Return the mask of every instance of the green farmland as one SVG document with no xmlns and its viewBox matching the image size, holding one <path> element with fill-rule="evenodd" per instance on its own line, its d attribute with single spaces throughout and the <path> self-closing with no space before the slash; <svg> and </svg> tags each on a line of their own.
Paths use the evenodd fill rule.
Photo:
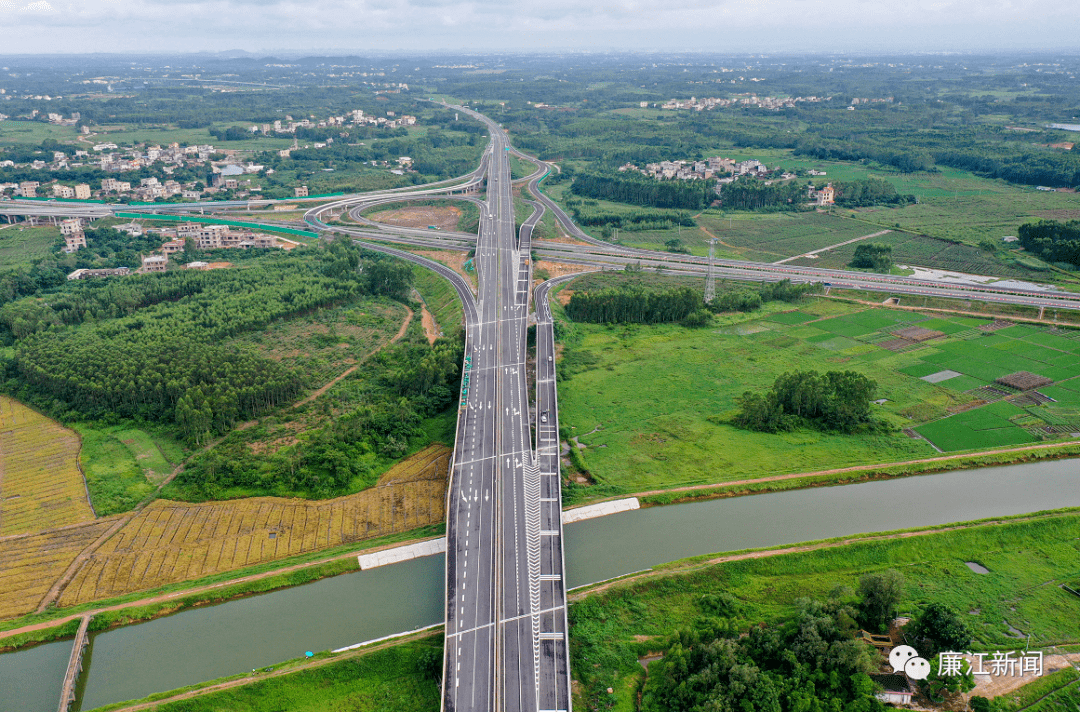
<svg viewBox="0 0 1080 712">
<path fill-rule="evenodd" d="M 611 493 L 645 491 L 931 457 L 940 452 L 968 451 L 1030 444 L 1080 433 L 1080 332 L 1025 325 L 991 330 L 990 320 L 956 316 L 942 318 L 906 311 L 872 308 L 816 298 L 793 310 L 791 305 L 772 303 L 756 314 L 718 316 L 715 329 L 692 330 L 676 325 L 653 326 L 572 324 L 560 372 L 562 425 L 585 446 L 581 458 L 593 479 Z M 808 429 L 772 434 L 745 431 L 729 424 L 743 391 L 765 391 L 782 372 L 808 370 L 854 370 L 878 382 L 876 416 L 893 426 L 893 431 L 847 435 Z M 997 379 L 1023 370 L 1055 381 L 1033 395 L 993 383 Z M 922 343 L 897 340 L 896 331 L 914 326 L 941 334 Z"/>
</svg>

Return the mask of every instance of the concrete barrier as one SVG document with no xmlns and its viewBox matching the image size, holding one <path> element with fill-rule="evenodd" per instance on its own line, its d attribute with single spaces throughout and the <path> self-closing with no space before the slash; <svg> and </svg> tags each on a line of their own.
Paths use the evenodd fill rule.
<svg viewBox="0 0 1080 712">
<path fill-rule="evenodd" d="M 444 553 L 446 549 L 446 538 L 442 537 L 437 539 L 396 547 L 358 556 L 358 562 L 361 570 L 365 570 L 421 557 Z"/>
<path fill-rule="evenodd" d="M 640 508 L 640 503 L 636 497 L 632 497 L 595 504 L 567 510 L 562 513 L 562 522 L 565 524 L 627 511 L 635 510 Z"/>
</svg>

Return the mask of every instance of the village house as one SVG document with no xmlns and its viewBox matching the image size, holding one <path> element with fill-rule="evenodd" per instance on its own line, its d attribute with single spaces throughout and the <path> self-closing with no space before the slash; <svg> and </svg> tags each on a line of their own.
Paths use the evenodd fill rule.
<svg viewBox="0 0 1080 712">
<path fill-rule="evenodd" d="M 69 253 L 74 252 L 87 245 L 83 227 L 82 220 L 78 218 L 74 218 L 61 221 L 59 226 L 61 234 L 66 242 L 63 251 Z"/>
<path fill-rule="evenodd" d="M 166 271 L 168 261 L 168 257 L 164 255 L 149 255 L 142 257 L 142 266 L 139 271 L 142 273 L 153 273 Z"/>
<path fill-rule="evenodd" d="M 67 279 L 70 281 L 85 279 L 118 276 L 125 276 L 130 274 L 130 268 L 126 267 L 121 267 L 117 268 L 85 269 L 78 269 L 67 275 Z"/>
<path fill-rule="evenodd" d="M 180 252 L 184 252 L 185 246 L 185 241 L 181 239 L 177 239 L 175 240 L 167 241 L 161 245 L 162 252 L 167 255 L 172 255 Z"/>
<path fill-rule="evenodd" d="M 814 201 L 816 205 L 822 207 L 834 205 L 835 201 L 835 190 L 830 182 L 823 189 L 815 190 L 812 185 L 809 190 L 809 198 Z"/>
</svg>

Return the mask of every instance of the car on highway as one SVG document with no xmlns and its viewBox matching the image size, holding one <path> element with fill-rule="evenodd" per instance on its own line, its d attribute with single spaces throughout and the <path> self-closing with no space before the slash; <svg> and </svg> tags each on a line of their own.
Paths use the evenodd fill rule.
<svg viewBox="0 0 1080 712">
<path fill-rule="evenodd" d="M 547 423 L 548 421 L 548 414 L 545 410 L 545 412 L 541 413 L 540 420 L 541 423 Z"/>
</svg>

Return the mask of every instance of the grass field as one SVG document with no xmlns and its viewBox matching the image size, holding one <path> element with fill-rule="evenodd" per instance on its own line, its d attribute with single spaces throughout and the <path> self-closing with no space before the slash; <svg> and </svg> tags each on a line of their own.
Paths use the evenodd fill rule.
<svg viewBox="0 0 1080 712">
<path fill-rule="evenodd" d="M 89 423 L 76 423 L 75 427 L 82 438 L 82 450 L 79 456 L 95 510 L 99 516 L 129 511 L 153 491 L 183 458 L 184 452 L 178 443 L 163 432 L 132 428 L 128 425 L 111 426 Z"/>
<path fill-rule="evenodd" d="M 446 477 L 451 450 L 443 445 L 432 445 L 388 470 L 374 487 L 354 495 L 323 501 L 293 500 L 267 497 L 191 504 L 159 500 L 148 506 L 101 547 L 79 571 L 58 602 L 64 607 L 199 577 L 442 522 L 444 517 Z"/>
<path fill-rule="evenodd" d="M 77 434 L 7 396 L 0 396 L 0 536 L 33 532 L 94 519 L 82 473 L 78 465 L 80 442 Z"/>
<path fill-rule="evenodd" d="M 0 144 L 39 144 L 48 139 L 55 139 L 61 142 L 68 143 L 73 143 L 78 133 L 74 127 L 57 126 L 35 121 L 14 121 L 8 120 L 0 122 Z"/>
<path fill-rule="evenodd" d="M 893 250 L 893 261 L 898 264 L 932 267 L 955 271 L 1040 281 L 1055 281 L 1057 275 L 1048 271 L 1048 266 L 1017 251 L 1007 251 L 995 254 L 971 245 L 954 243 L 937 238 L 903 232 L 891 232 L 885 235 L 873 238 L 871 242 L 890 245 Z M 818 255 L 816 259 L 802 258 L 792 261 L 794 265 L 841 269 L 849 264 L 859 243 L 853 243 Z M 874 231 L 874 227 L 864 225 L 863 229 Z M 1021 263 L 1020 259 L 1025 260 L 1028 264 Z"/>
<path fill-rule="evenodd" d="M 59 229 L 51 226 L 33 227 L 27 227 L 20 225 L 15 225 L 0 229 L 0 268 L 8 268 L 23 264 L 28 265 L 37 260 L 51 254 L 53 245 L 60 236 Z"/>
<path fill-rule="evenodd" d="M 692 330 L 676 325 L 649 326 L 572 324 L 567 330 L 565 354 L 559 368 L 562 425 L 587 448 L 582 454 L 591 476 L 613 494 L 907 460 L 935 455 L 927 444 L 899 431 L 911 427 L 943 451 L 971 450 L 1035 442 L 1080 431 L 1080 378 L 1077 332 L 1053 333 L 1048 327 L 1016 326 L 991 333 L 976 328 L 990 321 L 964 317 L 930 317 L 913 312 L 859 306 L 813 298 L 798 307 L 774 302 L 756 314 L 720 316 L 712 329 Z M 849 436 L 807 429 L 777 435 L 745 431 L 728 424 L 743 391 L 765 391 L 783 371 L 808 370 L 855 370 L 879 382 L 877 397 L 887 399 L 873 412 L 898 429 L 888 433 Z M 1023 369 L 1058 380 L 1057 401 L 1039 405 L 1024 401 L 1017 392 L 1006 401 L 978 390 L 1000 377 Z M 883 346 L 896 339 L 891 332 L 913 325 L 943 332 L 946 336 L 893 351 Z M 620 277 L 609 274 L 589 276 L 571 283 L 569 289 L 595 288 Z M 933 385 L 921 378 L 950 369 L 962 375 Z"/>
<path fill-rule="evenodd" d="M 33 611 L 56 580 L 66 569 L 81 551 L 105 532 L 114 522 L 110 519 L 104 519 L 78 525 L 36 534 L 0 538 L 0 619 L 12 618 Z"/>
<path fill-rule="evenodd" d="M 663 650 L 673 630 L 691 627 L 701 614 L 698 602 L 703 594 L 724 590 L 738 600 L 738 623 L 743 629 L 759 621 L 779 621 L 793 614 L 800 597 L 825 597 L 836 585 L 856 589 L 861 575 L 890 568 L 900 570 L 906 582 L 899 614 L 911 616 L 933 601 L 944 602 L 963 612 L 975 635 L 974 650 L 1022 650 L 1026 640 L 1010 636 L 1009 625 L 1031 635 L 1031 649 L 1080 642 L 1080 633 L 1075 624 L 1080 602 L 1055 585 L 1080 567 L 1080 513 L 1065 514 L 913 537 L 851 543 L 844 546 L 708 565 L 709 556 L 667 565 L 673 572 L 613 586 L 570 605 L 571 669 L 587 690 L 615 689 L 614 697 L 605 697 L 612 710 L 634 710 L 635 692 L 644 672 L 637 659 L 652 650 Z M 991 571 L 986 576 L 972 573 L 965 562 L 976 561 Z"/>
</svg>

